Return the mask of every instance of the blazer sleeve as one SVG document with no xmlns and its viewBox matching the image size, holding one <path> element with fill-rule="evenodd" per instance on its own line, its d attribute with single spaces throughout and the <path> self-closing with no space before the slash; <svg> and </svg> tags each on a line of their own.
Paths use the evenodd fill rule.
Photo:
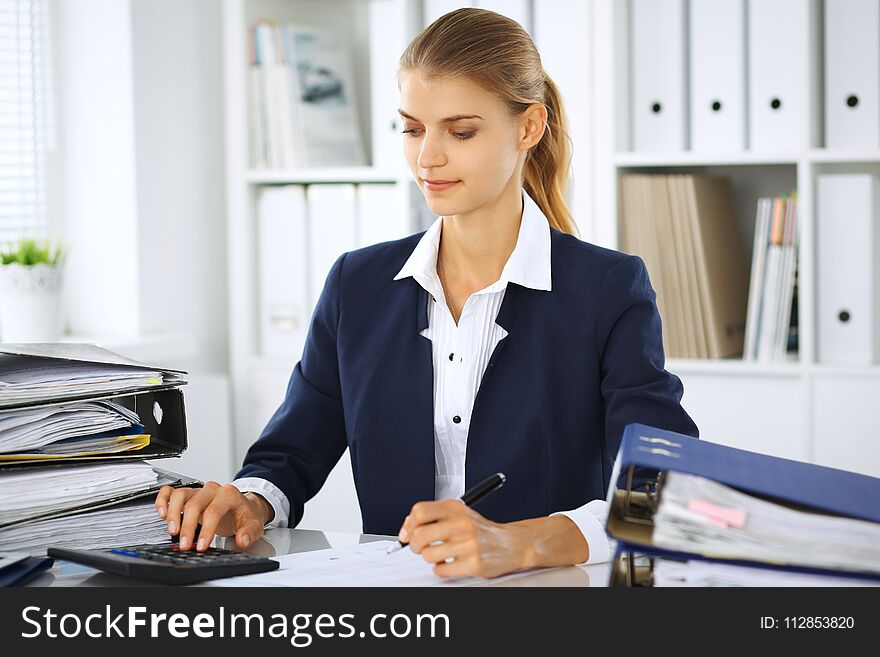
<svg viewBox="0 0 880 657">
<path fill-rule="evenodd" d="M 337 355 L 337 336 L 340 313 L 341 277 L 346 255 L 342 255 L 332 267 L 313 314 L 302 357 L 293 370 L 284 399 L 255 442 L 247 451 L 242 468 L 234 478 L 257 477 L 270 481 L 282 491 L 290 503 L 289 527 L 297 526 L 302 517 L 305 502 L 316 494 L 347 447 Z"/>
<path fill-rule="evenodd" d="M 617 455 L 625 425 L 636 422 L 697 437 L 699 433 L 696 425 L 680 404 L 684 389 L 679 378 L 666 370 L 661 328 L 661 320 L 656 304 L 656 297 L 643 261 L 637 256 L 627 256 L 608 270 L 600 294 L 600 310 L 597 316 L 597 336 L 600 352 L 601 374 L 601 390 L 605 411 L 605 438 L 610 462 L 607 467 L 606 488 L 610 478 L 610 467 Z M 656 472 L 644 471 L 637 472 L 636 484 L 640 485 L 656 476 Z"/>
</svg>

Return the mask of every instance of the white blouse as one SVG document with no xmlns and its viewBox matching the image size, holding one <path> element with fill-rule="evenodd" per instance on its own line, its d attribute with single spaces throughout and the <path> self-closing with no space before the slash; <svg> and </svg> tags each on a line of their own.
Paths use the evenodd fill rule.
<svg viewBox="0 0 880 657">
<path fill-rule="evenodd" d="M 435 268 L 442 228 L 442 217 L 438 217 L 420 240 L 394 280 L 412 276 L 431 296 L 433 301 L 428 304 L 428 326 L 421 334 L 432 341 L 434 381 L 434 405 L 435 499 L 459 498 L 464 492 L 466 447 L 471 416 L 477 392 L 489 359 L 496 346 L 508 333 L 495 322 L 509 282 L 548 292 L 551 288 L 550 230 L 548 220 L 528 194 L 522 191 L 523 211 L 517 243 L 497 282 L 471 295 L 463 306 L 457 326 L 445 301 L 445 295 Z M 608 506 L 606 500 L 593 500 L 575 510 L 561 512 L 578 526 L 590 546 L 587 564 L 608 561 L 611 556 L 609 541 L 604 529 Z M 250 476 L 233 482 L 240 490 L 257 492 L 267 499 L 276 512 L 270 527 L 283 527 L 288 525 L 289 502 L 282 492 L 270 482 Z"/>
</svg>

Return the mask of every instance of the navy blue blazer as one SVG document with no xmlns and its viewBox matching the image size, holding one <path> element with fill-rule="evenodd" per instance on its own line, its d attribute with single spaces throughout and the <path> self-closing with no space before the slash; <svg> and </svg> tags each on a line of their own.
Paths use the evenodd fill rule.
<svg viewBox="0 0 880 657">
<path fill-rule="evenodd" d="M 498 470 L 508 475 L 505 487 L 479 504 L 478 512 L 495 521 L 506 522 L 574 509 L 591 500 L 605 498 L 624 426 L 634 421 L 695 436 L 699 430 L 680 404 L 683 389 L 679 378 L 665 370 L 660 319 L 646 269 L 640 258 L 586 243 L 559 231 L 551 230 L 551 292 L 509 284 L 496 320 L 508 333 L 492 353 L 475 400 L 467 441 L 465 488 Z M 427 304 L 434 301 L 412 277 L 393 280 L 423 234 L 416 235 L 346 253 L 334 263 L 313 315 L 301 360 L 293 369 L 285 398 L 247 454 L 237 477 L 261 477 L 274 483 L 290 499 L 290 527 L 301 521 L 304 503 L 315 495 L 348 446 L 365 533 L 395 534 L 415 502 L 434 498 L 433 362 L 431 341 L 418 333 L 428 326 Z"/>
</svg>

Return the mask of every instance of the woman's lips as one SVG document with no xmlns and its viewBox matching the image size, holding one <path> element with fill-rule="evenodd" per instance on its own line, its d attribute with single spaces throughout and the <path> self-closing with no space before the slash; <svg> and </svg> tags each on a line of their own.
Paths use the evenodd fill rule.
<svg viewBox="0 0 880 657">
<path fill-rule="evenodd" d="M 422 179 L 427 189 L 431 191 L 442 191 L 450 188 L 459 183 L 461 181 L 434 182 L 432 182 Z"/>
</svg>

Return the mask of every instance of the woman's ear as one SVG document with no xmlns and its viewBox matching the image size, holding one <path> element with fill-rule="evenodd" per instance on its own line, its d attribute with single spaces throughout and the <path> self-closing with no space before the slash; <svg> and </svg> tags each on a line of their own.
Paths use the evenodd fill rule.
<svg viewBox="0 0 880 657">
<path fill-rule="evenodd" d="M 548 113 L 546 107 L 540 103 L 535 103 L 528 108 L 523 112 L 520 127 L 520 143 L 521 149 L 530 149 L 540 142 L 546 129 L 548 117 Z"/>
</svg>

